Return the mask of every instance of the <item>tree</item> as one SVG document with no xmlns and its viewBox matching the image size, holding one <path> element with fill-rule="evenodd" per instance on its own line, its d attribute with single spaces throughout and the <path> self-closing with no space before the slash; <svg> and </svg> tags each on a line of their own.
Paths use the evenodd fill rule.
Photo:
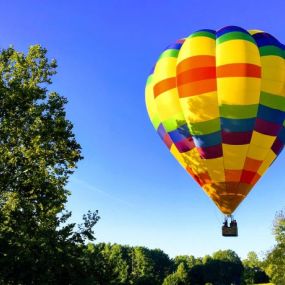
<svg viewBox="0 0 285 285">
<path fill-rule="evenodd" d="M 243 281 L 247 284 L 254 284 L 265 283 L 269 282 L 269 278 L 266 274 L 262 268 L 262 263 L 259 259 L 257 255 L 254 251 L 250 251 L 247 256 L 247 257 L 243 262 L 244 268 L 243 277 Z"/>
<path fill-rule="evenodd" d="M 150 250 L 150 256 L 153 261 L 153 266 L 155 283 L 159 285 L 161 285 L 166 276 L 170 274 L 173 270 L 174 266 L 173 267 L 173 263 L 170 259 L 168 255 L 161 250 L 159 249 L 152 249 L 154 250 Z"/>
<path fill-rule="evenodd" d="M 134 247 L 132 248 L 131 257 L 131 265 L 132 263 L 131 272 L 131 280 L 130 284 L 141 285 L 150 285 L 155 284 L 154 261 L 152 260 L 150 250 L 144 247 Z"/>
<path fill-rule="evenodd" d="M 200 264 L 201 264 L 201 260 L 199 258 L 195 258 L 193 255 L 187 256 L 189 255 L 179 255 L 181 256 L 177 256 L 174 258 L 174 262 L 177 269 L 182 262 L 186 266 L 187 270 L 189 270 L 194 266 Z"/>
<path fill-rule="evenodd" d="M 114 245 L 102 243 L 98 245 L 89 245 L 89 249 L 91 250 L 95 263 L 93 264 L 93 268 L 90 268 L 90 272 L 94 270 L 98 271 L 95 279 L 97 283 L 96 284 L 104 285 L 107 284 L 112 284 L 116 285 L 123 284 L 128 284 L 129 275 L 128 254 L 129 248 L 122 246 L 118 244 L 112 244 Z"/>
<path fill-rule="evenodd" d="M 285 211 L 280 211 L 276 216 L 274 221 L 273 230 L 275 237 L 277 243 L 273 250 L 268 253 L 265 263 L 266 265 L 266 272 L 270 277 L 272 281 L 275 285 L 281 285 L 285 284 L 285 257 L 284 259 L 285 253 Z"/>
<path fill-rule="evenodd" d="M 188 271 L 185 264 L 182 262 L 181 262 L 178 267 L 176 272 L 169 275 L 164 279 L 163 285 L 189 285 L 189 276 Z"/>
<path fill-rule="evenodd" d="M 77 142 L 72 131 L 73 127 L 72 123 L 66 119 L 65 107 L 67 100 L 55 92 L 49 92 L 47 86 L 52 83 L 51 77 L 55 74 L 57 65 L 55 60 L 49 61 L 46 56 L 47 51 L 38 45 L 30 47 L 27 55 L 16 51 L 13 47 L 0 51 L 0 282 L 7 284 L 76 284 L 76 278 L 82 279 L 80 284 L 84 284 L 84 276 L 85 272 L 82 268 L 82 252 L 85 240 L 94 240 L 93 226 L 97 223 L 99 217 L 97 212 L 85 214 L 83 223 L 76 232 L 74 224 L 68 224 L 67 221 L 71 214 L 65 210 L 65 204 L 70 193 L 65 187 L 79 160 L 82 159 L 80 146 Z"/>
<path fill-rule="evenodd" d="M 204 258 L 204 278 L 205 282 L 208 282 L 216 285 L 237 284 L 241 284 L 241 279 L 243 271 L 243 266 L 239 257 L 234 251 L 230 250 L 219 250 L 213 254 L 212 258 L 208 257 Z"/>
</svg>

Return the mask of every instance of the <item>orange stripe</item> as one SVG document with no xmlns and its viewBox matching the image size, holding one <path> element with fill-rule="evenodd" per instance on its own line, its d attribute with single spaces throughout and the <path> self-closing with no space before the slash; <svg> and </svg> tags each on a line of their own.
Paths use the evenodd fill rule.
<svg viewBox="0 0 285 285">
<path fill-rule="evenodd" d="M 256 173 L 251 182 L 251 185 L 255 185 L 257 182 L 261 177 L 258 173 Z"/>
<path fill-rule="evenodd" d="M 168 78 L 161 81 L 156 84 L 153 89 L 154 93 L 154 97 L 156 97 L 163 93 L 163 92 L 167 91 L 176 87 L 176 77 L 170 77 L 172 78 Z"/>
<path fill-rule="evenodd" d="M 236 63 L 232 64 L 228 64 L 220 66 L 217 66 L 217 77 L 254 77 L 261 78 L 261 67 L 253 64 L 241 63 Z"/>
<path fill-rule="evenodd" d="M 197 95 L 205 93 L 210 92 L 216 91 L 217 89 L 216 79 L 208 79 L 206 80 L 202 80 L 184 84 L 180 85 L 178 85 L 179 97 L 182 98 Z"/>
<path fill-rule="evenodd" d="M 190 69 L 196 68 L 205 67 L 215 66 L 215 56 L 201 55 L 197 56 L 193 56 L 186 59 L 180 62 L 177 66 L 177 74 L 179 74 Z"/>
<path fill-rule="evenodd" d="M 242 170 L 229 170 L 225 169 L 225 178 L 226 182 L 239 182 L 242 174 Z"/>
<path fill-rule="evenodd" d="M 262 163 L 262 161 L 257 160 L 247 157 L 245 161 L 244 168 L 246 170 L 257 172 L 257 171 Z"/>
<path fill-rule="evenodd" d="M 216 68 L 214 67 L 203 67 L 201 68 L 196 68 L 185 71 L 177 75 L 177 85 L 180 85 L 196 81 L 210 79 L 216 78 Z"/>
</svg>

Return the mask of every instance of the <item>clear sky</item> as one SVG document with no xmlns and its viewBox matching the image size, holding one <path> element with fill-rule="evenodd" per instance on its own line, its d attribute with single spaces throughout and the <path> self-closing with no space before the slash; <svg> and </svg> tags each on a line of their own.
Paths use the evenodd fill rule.
<svg viewBox="0 0 285 285">
<path fill-rule="evenodd" d="M 163 144 L 149 121 L 144 102 L 144 89 L 147 76 L 160 53 L 168 44 L 201 28 L 218 29 L 227 25 L 237 25 L 247 29 L 259 29 L 267 31 L 285 43 L 284 16 L 285 2 L 281 0 L 237 1 L 203 1 L 199 0 L 171 1 L 136 1 L 132 0 L 86 1 L 30 1 L 1 1 L 0 34 L 0 44 L 2 49 L 11 44 L 18 50 L 27 51 L 30 44 L 40 44 L 48 49 L 48 57 L 58 59 L 59 69 L 51 88 L 68 98 L 67 115 L 74 124 L 75 134 L 83 149 L 84 160 L 80 163 L 68 186 L 72 193 L 67 206 L 73 213 L 73 221 L 80 221 L 81 217 L 88 209 L 99 210 L 101 219 L 96 227 L 97 241 L 146 246 L 150 248 L 160 248 L 172 257 L 179 254 L 192 254 L 199 257 L 221 249 L 233 249 L 243 258 L 251 249 L 261 254 L 273 246 L 274 239 L 271 233 L 273 216 L 285 206 L 285 183 L 284 176 L 285 154 L 282 154 L 236 211 L 240 236 L 236 238 L 222 238 L 220 228 L 223 217 L 216 207 L 186 172 L 177 163 Z"/>
</svg>

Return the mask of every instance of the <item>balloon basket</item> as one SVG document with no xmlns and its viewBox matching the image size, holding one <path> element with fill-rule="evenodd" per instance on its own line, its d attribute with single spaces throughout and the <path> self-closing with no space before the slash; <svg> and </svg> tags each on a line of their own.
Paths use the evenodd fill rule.
<svg viewBox="0 0 285 285">
<path fill-rule="evenodd" d="M 228 223 L 228 217 L 225 217 L 225 220 L 222 227 L 222 236 L 229 237 L 237 237 L 238 235 L 238 228 L 236 220 L 235 221 L 231 215 L 230 218 L 231 220 L 229 224 Z"/>
</svg>

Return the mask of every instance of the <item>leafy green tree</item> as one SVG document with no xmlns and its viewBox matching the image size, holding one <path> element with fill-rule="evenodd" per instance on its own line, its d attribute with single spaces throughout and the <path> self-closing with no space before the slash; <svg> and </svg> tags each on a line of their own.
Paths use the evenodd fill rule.
<svg viewBox="0 0 285 285">
<path fill-rule="evenodd" d="M 195 258 L 193 255 L 187 256 L 189 255 L 179 255 L 181 256 L 176 256 L 174 259 L 174 263 L 177 269 L 182 262 L 186 267 L 188 271 L 189 270 L 194 266 L 200 264 L 201 264 L 201 260 L 199 258 Z"/>
<path fill-rule="evenodd" d="M 151 285 L 155 283 L 154 278 L 155 280 L 154 273 L 154 263 L 151 257 L 150 251 L 147 248 L 143 247 L 134 247 L 133 249 L 132 247 L 131 258 L 132 269 L 131 272 L 131 283 L 129 284 L 143 285 L 143 284 L 147 285 Z"/>
<path fill-rule="evenodd" d="M 127 255 L 124 247 L 120 245 L 116 244 L 110 245 L 112 244 L 102 244 L 101 251 L 101 257 L 104 261 L 104 265 L 103 267 L 104 271 L 103 276 L 103 280 L 98 280 L 101 282 L 98 284 L 115 284 L 113 285 L 122 284 L 127 284 L 128 278 L 128 272 L 129 268 L 127 259 Z"/>
<path fill-rule="evenodd" d="M 155 283 L 159 285 L 163 283 L 164 278 L 172 272 L 174 267 L 173 263 L 170 259 L 168 255 L 163 252 L 162 250 L 158 249 L 152 249 L 154 250 L 150 250 L 150 256 L 153 261 L 153 266 Z"/>
<path fill-rule="evenodd" d="M 203 285 L 207 282 L 205 278 L 205 265 L 201 264 L 198 264 L 191 268 L 190 272 L 189 273 L 189 280 L 191 285 Z"/>
<path fill-rule="evenodd" d="M 242 264 L 242 263 L 239 257 L 234 251 L 230 250 L 219 250 L 215 252 L 214 252 L 212 256 L 213 259 L 218 260 L 231 262 L 237 264 Z"/>
<path fill-rule="evenodd" d="M 76 230 L 75 225 L 66 223 L 71 214 L 65 211 L 65 204 L 70 193 L 65 187 L 79 160 L 82 159 L 80 146 L 77 142 L 72 131 L 72 123 L 66 119 L 65 107 L 67 100 L 55 92 L 49 92 L 47 86 L 52 83 L 51 78 L 56 72 L 57 65 L 55 60 L 49 61 L 46 56 L 46 50 L 38 45 L 30 47 L 27 55 L 16 51 L 13 47 L 0 51 L 0 282 L 7 284 L 76 284 L 80 284 L 84 284 L 86 275 L 82 253 L 85 241 L 94 239 L 93 227 L 99 219 L 97 212 L 85 214 L 83 224 Z"/>
<path fill-rule="evenodd" d="M 189 275 L 190 280 L 192 284 L 199 285 L 203 285 L 206 283 L 210 283 L 216 285 L 241 284 L 241 279 L 243 268 L 241 261 L 235 252 L 230 250 L 221 250 L 214 253 L 212 257 L 210 256 L 205 256 L 203 259 L 203 263 L 196 265 L 191 268 Z"/>
<path fill-rule="evenodd" d="M 270 277 L 272 281 L 275 285 L 281 285 L 285 284 L 285 228 L 285 212 L 281 210 L 276 216 L 274 222 L 273 231 L 277 243 L 273 250 L 268 253 L 265 263 L 266 268 L 266 272 Z"/>
<path fill-rule="evenodd" d="M 189 285 L 189 273 L 184 262 L 181 262 L 178 266 L 176 272 L 169 275 L 164 279 L 163 285 Z"/>
<path fill-rule="evenodd" d="M 202 263 L 205 264 L 208 262 L 209 262 L 213 259 L 212 256 L 208 255 L 205 255 L 202 260 Z"/>
<path fill-rule="evenodd" d="M 175 273 L 171 273 L 173 274 L 168 275 L 164 280 L 162 284 L 163 285 L 184 285 L 181 281 L 179 276 Z"/>
<path fill-rule="evenodd" d="M 244 266 L 253 267 L 251 268 L 256 267 L 261 267 L 261 262 L 258 257 L 256 253 L 254 251 L 250 251 L 249 253 L 248 251 L 247 257 L 246 259 L 242 261 L 242 262 Z"/>
<path fill-rule="evenodd" d="M 262 263 L 259 259 L 257 255 L 254 251 L 250 251 L 247 256 L 247 258 L 243 261 L 244 269 L 243 276 L 243 280 L 245 284 L 252 284 L 265 283 L 269 282 L 269 278 L 266 274 L 262 268 Z"/>
</svg>

